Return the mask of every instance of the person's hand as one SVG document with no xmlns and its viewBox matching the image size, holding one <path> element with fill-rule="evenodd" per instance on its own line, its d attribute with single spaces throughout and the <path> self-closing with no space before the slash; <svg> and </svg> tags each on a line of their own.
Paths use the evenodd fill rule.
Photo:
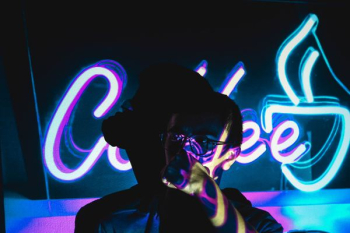
<svg viewBox="0 0 350 233">
<path fill-rule="evenodd" d="M 163 169 L 162 178 L 163 183 L 169 187 L 172 188 L 178 189 L 184 192 L 193 196 L 198 194 L 202 192 L 204 186 L 208 179 L 212 179 L 209 174 L 205 167 L 201 164 L 194 158 L 183 150 L 174 157 L 167 166 Z"/>
</svg>

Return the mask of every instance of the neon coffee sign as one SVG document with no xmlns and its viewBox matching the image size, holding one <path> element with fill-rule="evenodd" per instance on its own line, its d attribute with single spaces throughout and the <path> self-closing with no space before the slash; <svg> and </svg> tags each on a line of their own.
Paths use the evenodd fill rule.
<svg viewBox="0 0 350 233">
<path fill-rule="evenodd" d="M 316 28 L 319 20 L 316 15 L 310 14 L 304 21 L 282 44 L 277 54 L 277 70 L 279 81 L 287 96 L 270 95 L 265 97 L 263 107 L 260 116 L 260 127 L 258 114 L 252 109 L 242 109 L 242 115 L 244 120 L 243 125 L 244 136 L 241 155 L 236 159 L 240 163 L 250 163 L 254 161 L 266 152 L 268 146 L 274 159 L 281 163 L 281 170 L 290 183 L 298 189 L 304 191 L 315 191 L 324 187 L 333 179 L 340 167 L 348 151 L 350 140 L 350 114 L 347 108 L 340 106 L 337 98 L 329 96 L 313 96 L 310 78 L 314 65 L 321 54 L 334 78 L 346 92 L 350 95 L 349 91 L 337 78 L 334 74 L 323 51 L 320 43 L 316 35 Z M 70 169 L 62 162 L 60 152 L 60 144 L 65 128 L 69 127 L 69 119 L 80 97 L 91 81 L 98 77 L 104 77 L 108 82 L 108 91 L 104 99 L 98 104 L 93 113 L 95 118 L 103 118 L 117 102 L 121 94 L 126 77 L 126 72 L 120 64 L 111 60 L 103 60 L 86 68 L 74 78 L 55 111 L 49 124 L 45 138 L 43 151 L 45 165 L 52 176 L 62 181 L 73 181 L 82 177 L 92 169 L 94 165 L 106 151 L 111 166 L 120 171 L 126 171 L 131 169 L 130 161 L 122 158 L 119 148 L 108 145 L 102 135 L 97 139 L 95 145 L 88 150 L 79 148 L 74 142 L 72 137 L 68 137 L 72 145 L 84 155 L 85 159 L 74 169 Z M 300 129 L 298 123 L 290 119 L 283 120 L 274 126 L 275 117 L 281 114 L 304 115 L 335 115 L 335 122 L 326 142 L 319 152 L 307 161 L 299 160 L 310 150 L 311 144 L 307 140 L 298 144 L 300 136 Z M 301 84 L 305 97 L 297 96 L 288 81 L 286 66 L 289 56 L 298 45 L 309 35 L 313 36 L 316 40 L 319 51 L 312 47 L 308 48 L 301 62 L 299 70 Z M 290 166 L 303 169 L 315 163 L 328 152 L 329 145 L 337 133 L 340 134 L 340 142 L 327 169 L 316 179 L 309 181 L 300 180 L 291 171 Z M 244 64 L 240 61 L 230 72 L 219 90 L 222 94 L 230 95 L 245 74 Z M 194 69 L 205 78 L 208 63 L 204 60 Z M 261 138 L 262 131 L 268 134 L 270 138 Z"/>
</svg>

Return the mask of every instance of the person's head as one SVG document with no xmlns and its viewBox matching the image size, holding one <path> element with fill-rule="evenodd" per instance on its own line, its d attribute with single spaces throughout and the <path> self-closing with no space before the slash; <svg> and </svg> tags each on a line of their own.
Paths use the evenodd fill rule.
<svg viewBox="0 0 350 233">
<path fill-rule="evenodd" d="M 228 170 L 239 154 L 242 141 L 242 117 L 239 108 L 233 100 L 226 96 L 216 92 L 203 96 L 201 102 L 195 103 L 172 115 L 162 139 L 164 144 L 166 159 L 167 164 L 182 150 L 189 154 L 201 163 L 208 171 L 211 177 L 216 180 L 220 178 L 223 170 Z"/>
<path fill-rule="evenodd" d="M 149 66 L 140 73 L 139 80 L 139 87 L 135 95 L 131 100 L 132 107 L 137 114 L 142 114 L 142 118 L 147 120 L 147 126 L 162 131 L 164 130 L 171 114 L 181 111 L 188 106 L 200 101 L 201 96 L 203 96 L 214 91 L 207 80 L 195 71 L 185 67 L 172 63 L 160 63 Z"/>
<path fill-rule="evenodd" d="M 212 88 L 206 79 L 196 72 L 188 68 L 172 63 L 160 63 L 149 66 L 139 74 L 139 87 L 136 91 L 135 95 L 129 101 L 130 106 L 127 106 L 131 111 L 118 112 L 115 116 L 109 118 L 104 121 L 102 127 L 102 131 L 106 141 L 113 146 L 117 146 L 126 150 L 136 178 L 139 184 L 147 191 L 152 190 L 154 186 L 163 186 L 159 178 L 159 174 L 165 165 L 164 151 L 159 139 L 159 133 L 164 131 L 172 113 L 178 112 L 200 101 L 201 97 L 213 92 Z"/>
</svg>

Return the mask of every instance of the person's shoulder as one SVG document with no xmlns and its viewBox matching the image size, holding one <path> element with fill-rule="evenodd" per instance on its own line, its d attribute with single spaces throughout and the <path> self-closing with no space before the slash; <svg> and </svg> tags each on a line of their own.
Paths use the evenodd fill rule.
<svg viewBox="0 0 350 233">
<path fill-rule="evenodd" d="M 136 185 L 128 189 L 109 194 L 93 201 L 87 204 L 80 209 L 78 213 L 79 216 L 92 216 L 95 218 L 100 218 L 107 215 L 119 210 L 126 209 L 137 204 L 139 201 L 140 192 L 139 187 Z"/>
<path fill-rule="evenodd" d="M 95 200 L 81 207 L 76 215 L 75 222 L 75 233 L 81 233 L 96 232 L 101 221 L 107 218 L 115 212 L 120 210 L 132 208 L 138 204 L 140 199 L 140 192 L 139 187 L 136 185 L 129 189 L 116 192 Z"/>
<path fill-rule="evenodd" d="M 251 202 L 237 189 L 233 188 L 226 188 L 222 190 L 224 194 L 238 211 L 240 212 L 243 218 L 253 226 L 258 232 L 281 233 L 283 232 L 283 227 L 273 217 L 270 213 L 266 211 L 252 206 Z"/>
<path fill-rule="evenodd" d="M 246 209 L 242 214 L 247 221 L 252 225 L 253 225 L 255 229 L 259 232 L 264 233 L 264 232 L 273 233 L 281 233 L 283 232 L 283 228 L 281 224 L 268 212 L 264 210 L 254 207 L 253 206 L 250 210 Z"/>
<path fill-rule="evenodd" d="M 222 189 L 223 194 L 233 203 L 235 207 L 240 206 L 247 206 L 251 207 L 252 206 L 250 201 L 237 189 L 233 188 L 224 188 L 226 189 Z"/>
</svg>

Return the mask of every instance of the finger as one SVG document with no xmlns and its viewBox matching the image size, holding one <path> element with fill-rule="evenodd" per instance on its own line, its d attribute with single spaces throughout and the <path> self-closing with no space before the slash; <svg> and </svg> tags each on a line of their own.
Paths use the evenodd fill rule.
<svg viewBox="0 0 350 233">
<path fill-rule="evenodd" d="M 187 175 L 184 171 L 184 170 L 169 165 L 165 170 L 163 178 L 164 178 L 169 182 L 170 182 L 177 187 L 180 188 L 184 186 L 188 183 L 188 179 Z"/>
<path fill-rule="evenodd" d="M 177 187 L 175 186 L 165 178 L 163 176 L 162 181 L 166 186 L 170 188 L 177 189 Z"/>
</svg>

